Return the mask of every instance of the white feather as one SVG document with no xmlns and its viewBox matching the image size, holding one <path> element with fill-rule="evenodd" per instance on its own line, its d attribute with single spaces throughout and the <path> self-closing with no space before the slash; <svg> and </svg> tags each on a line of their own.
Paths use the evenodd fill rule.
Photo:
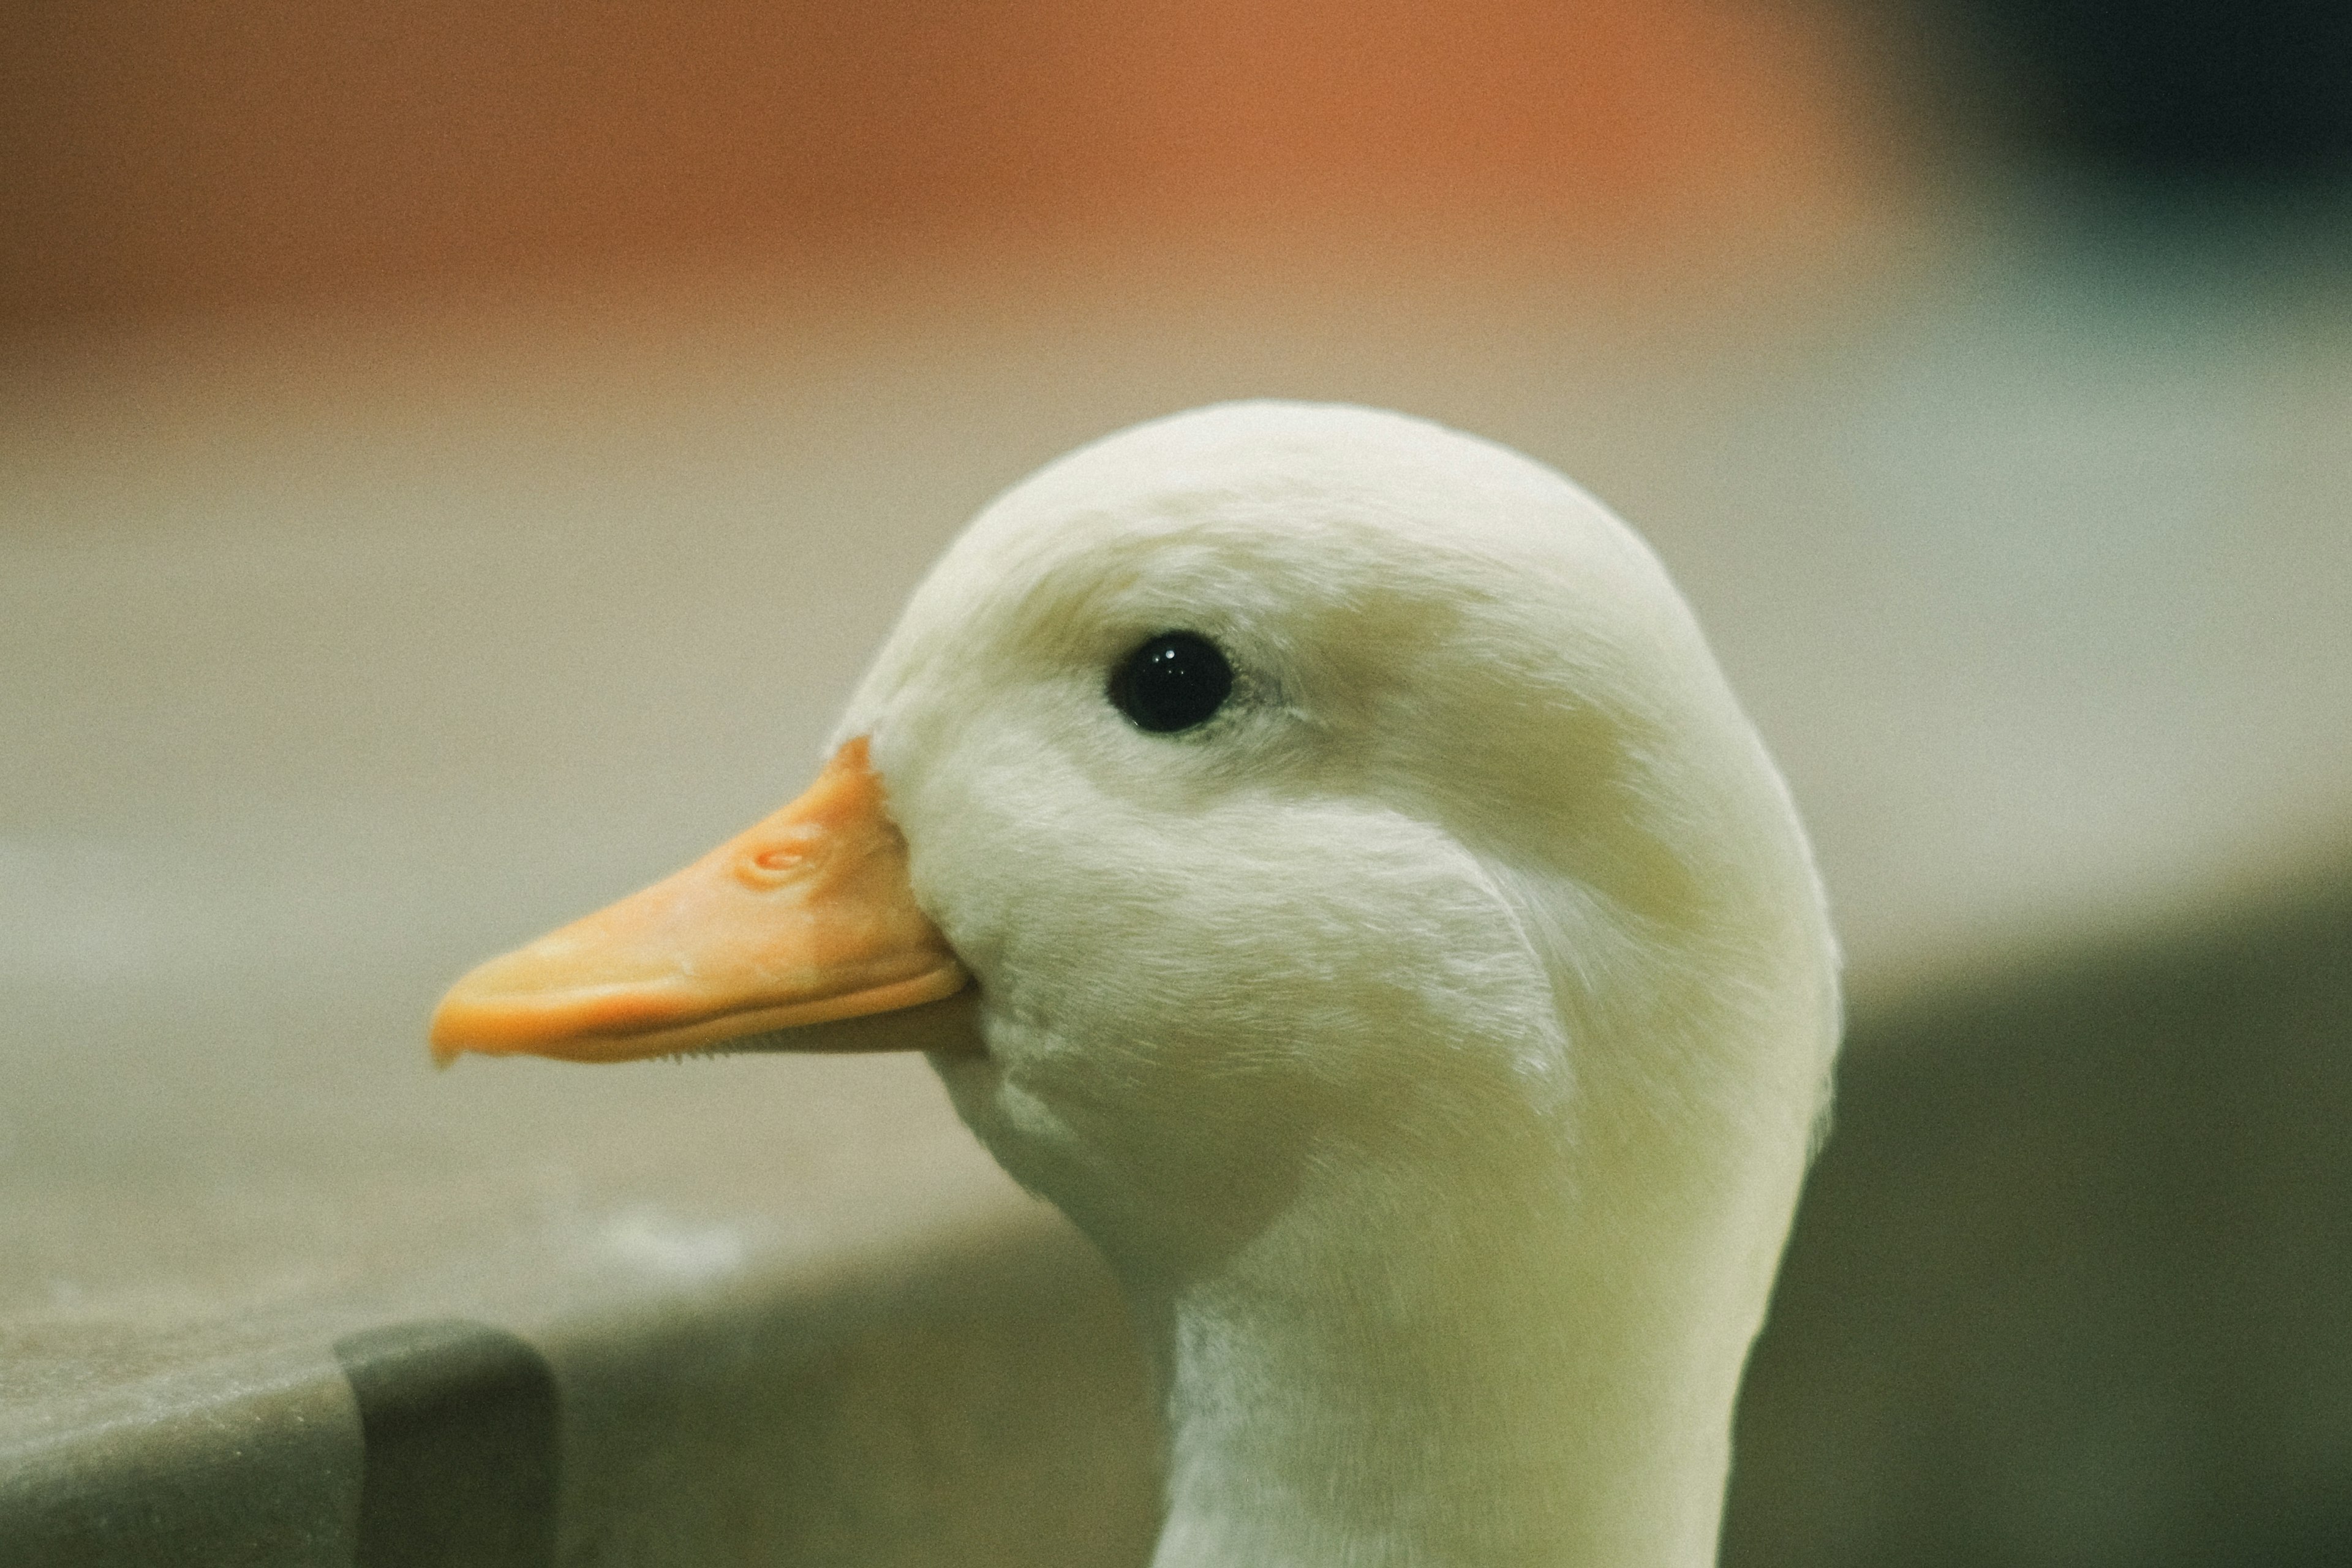
<svg viewBox="0 0 2352 1568">
<path fill-rule="evenodd" d="M 1391 413 L 1266 403 L 1214 407 L 1133 428 L 1053 463 L 988 508 L 933 569 L 850 706 L 841 734 L 869 733 L 922 904 L 982 984 L 986 1058 L 937 1059 L 960 1112 L 1013 1175 L 1062 1206 L 1109 1257 L 1150 1341 L 1169 1426 L 1169 1508 L 1159 1564 L 1698 1564 L 1713 1561 L 1736 1389 L 1790 1217 L 1839 1033 L 1835 953 L 1809 851 L 1782 784 L 1654 554 L 1596 501 L 1550 470 L 1495 446 Z M 1238 674 L 1226 707 L 1195 731 L 1145 734 L 1106 700 L 1108 673 L 1147 637 L 1179 628 L 1215 640 Z"/>
</svg>

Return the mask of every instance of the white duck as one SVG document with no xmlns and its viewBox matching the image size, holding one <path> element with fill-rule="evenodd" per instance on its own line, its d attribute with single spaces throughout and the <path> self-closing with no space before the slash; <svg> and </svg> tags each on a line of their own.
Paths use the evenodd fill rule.
<svg viewBox="0 0 2352 1568">
<path fill-rule="evenodd" d="M 1735 1393 L 1791 1215 L 1839 1034 L 1835 951 L 1808 848 L 1784 786 L 1658 562 L 1624 525 L 1554 472 L 1493 445 L 1391 413 L 1266 403 L 1214 407 L 1144 425 L 1060 458 L 987 508 L 934 568 L 847 709 L 832 763 L 807 795 L 670 880 L 467 975 L 436 1016 L 435 1047 L 611 1059 L 711 1047 L 928 1047 L 962 1118 L 1013 1175 L 1061 1206 L 1109 1257 L 1155 1357 L 1168 1431 L 1167 1520 L 1155 1563 L 1181 1565 L 1706 1564 L 1715 1554 Z"/>
</svg>

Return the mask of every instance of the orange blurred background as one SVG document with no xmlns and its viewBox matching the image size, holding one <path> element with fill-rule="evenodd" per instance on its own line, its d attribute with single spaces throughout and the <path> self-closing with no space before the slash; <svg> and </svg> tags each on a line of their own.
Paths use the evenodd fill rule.
<svg viewBox="0 0 2352 1568">
<path fill-rule="evenodd" d="M 1040 258 L 1090 245 L 1270 235 L 1294 253 L 1342 232 L 1356 248 L 1525 245 L 1598 258 L 1623 272 L 1820 247 L 1885 203 L 1898 182 L 1894 87 L 1852 11 L 1799 0 L 1297 1 L 1038 0 L 988 6 L 709 0 L 665 6 L 425 0 L 403 7 L 106 0 L 17 9 L 5 21 L 0 115 L 0 327 L 305 303 L 473 296 L 731 270 L 841 271 L 916 256 Z"/>
</svg>

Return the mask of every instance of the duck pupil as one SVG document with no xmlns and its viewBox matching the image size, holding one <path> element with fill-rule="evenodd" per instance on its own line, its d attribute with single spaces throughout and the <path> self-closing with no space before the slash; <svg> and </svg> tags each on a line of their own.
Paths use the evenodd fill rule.
<svg viewBox="0 0 2352 1568">
<path fill-rule="evenodd" d="M 1152 733 L 1170 733 L 1191 729 L 1207 721 L 1223 705 L 1234 685 L 1233 670 L 1222 652 L 1209 640 L 1192 633 L 1177 632 L 1154 636 L 1133 651 L 1113 674 L 1108 694 L 1113 704 L 1139 729 Z"/>
</svg>

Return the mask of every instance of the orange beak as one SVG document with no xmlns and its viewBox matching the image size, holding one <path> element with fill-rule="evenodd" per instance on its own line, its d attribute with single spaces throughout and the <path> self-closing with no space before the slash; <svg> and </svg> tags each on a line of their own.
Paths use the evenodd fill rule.
<svg viewBox="0 0 2352 1568">
<path fill-rule="evenodd" d="M 904 839 L 889 817 L 862 737 L 844 743 L 803 795 L 668 879 L 468 973 L 444 998 L 431 1021 L 431 1049 L 442 1064 L 467 1051 L 604 1062 L 713 1048 L 726 1042 L 916 1007 L 961 992 L 969 979 L 942 936 L 913 901 Z M 974 1048 L 969 1030 L 828 1030 L 758 1045 L 783 1049 Z"/>
</svg>

